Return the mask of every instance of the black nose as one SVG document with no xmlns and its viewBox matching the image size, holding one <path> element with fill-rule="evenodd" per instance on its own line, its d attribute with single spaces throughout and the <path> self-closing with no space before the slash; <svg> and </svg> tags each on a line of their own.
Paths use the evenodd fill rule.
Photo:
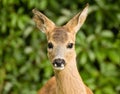
<svg viewBox="0 0 120 94">
<path fill-rule="evenodd" d="M 64 67 L 65 65 L 65 60 L 63 59 L 57 58 L 59 59 L 55 59 L 53 62 L 53 66 L 56 67 Z"/>
</svg>

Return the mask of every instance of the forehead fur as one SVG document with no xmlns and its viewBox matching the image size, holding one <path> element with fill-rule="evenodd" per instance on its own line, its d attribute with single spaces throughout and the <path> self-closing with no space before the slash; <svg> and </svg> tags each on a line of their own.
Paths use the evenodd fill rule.
<svg viewBox="0 0 120 94">
<path fill-rule="evenodd" d="M 64 28 L 56 28 L 53 33 L 52 37 L 53 41 L 58 42 L 64 43 L 68 38 L 68 34 L 67 33 L 68 31 Z"/>
</svg>

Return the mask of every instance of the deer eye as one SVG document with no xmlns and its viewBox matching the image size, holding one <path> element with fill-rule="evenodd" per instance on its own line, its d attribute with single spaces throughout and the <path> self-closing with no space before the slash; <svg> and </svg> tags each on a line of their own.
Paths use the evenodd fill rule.
<svg viewBox="0 0 120 94">
<path fill-rule="evenodd" d="M 67 48 L 73 48 L 73 43 L 68 43 Z"/>
<path fill-rule="evenodd" d="M 51 49 L 53 48 L 53 44 L 51 43 L 52 42 L 48 43 L 48 48 Z"/>
</svg>

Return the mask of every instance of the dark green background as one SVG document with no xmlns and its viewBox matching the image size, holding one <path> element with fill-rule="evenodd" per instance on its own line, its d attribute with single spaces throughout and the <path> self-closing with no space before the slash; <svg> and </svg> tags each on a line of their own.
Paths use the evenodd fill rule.
<svg viewBox="0 0 120 94">
<path fill-rule="evenodd" d="M 37 90 L 53 75 L 53 70 L 47 57 L 47 43 L 45 35 L 37 29 L 32 19 L 33 14 L 31 12 L 33 8 L 37 8 L 46 15 L 58 25 L 62 25 L 66 23 L 71 17 L 84 8 L 88 2 L 90 6 L 89 9 L 89 13 L 87 19 L 85 23 L 77 34 L 76 44 L 77 60 L 78 68 L 82 77 L 84 81 L 94 92 L 94 94 L 120 94 L 120 0 L 0 0 L 0 94 L 36 94 Z"/>
</svg>

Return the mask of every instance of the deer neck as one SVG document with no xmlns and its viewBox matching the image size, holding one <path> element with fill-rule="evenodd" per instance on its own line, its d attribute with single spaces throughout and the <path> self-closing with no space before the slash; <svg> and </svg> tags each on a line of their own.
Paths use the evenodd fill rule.
<svg viewBox="0 0 120 94">
<path fill-rule="evenodd" d="M 57 84 L 57 88 L 56 92 L 58 92 L 55 94 L 86 94 L 84 84 L 81 78 L 77 69 L 76 62 L 76 60 L 75 59 L 71 60 L 69 63 L 68 61 L 68 65 L 66 65 L 65 69 L 61 71 L 55 71 L 55 75 Z"/>
</svg>

